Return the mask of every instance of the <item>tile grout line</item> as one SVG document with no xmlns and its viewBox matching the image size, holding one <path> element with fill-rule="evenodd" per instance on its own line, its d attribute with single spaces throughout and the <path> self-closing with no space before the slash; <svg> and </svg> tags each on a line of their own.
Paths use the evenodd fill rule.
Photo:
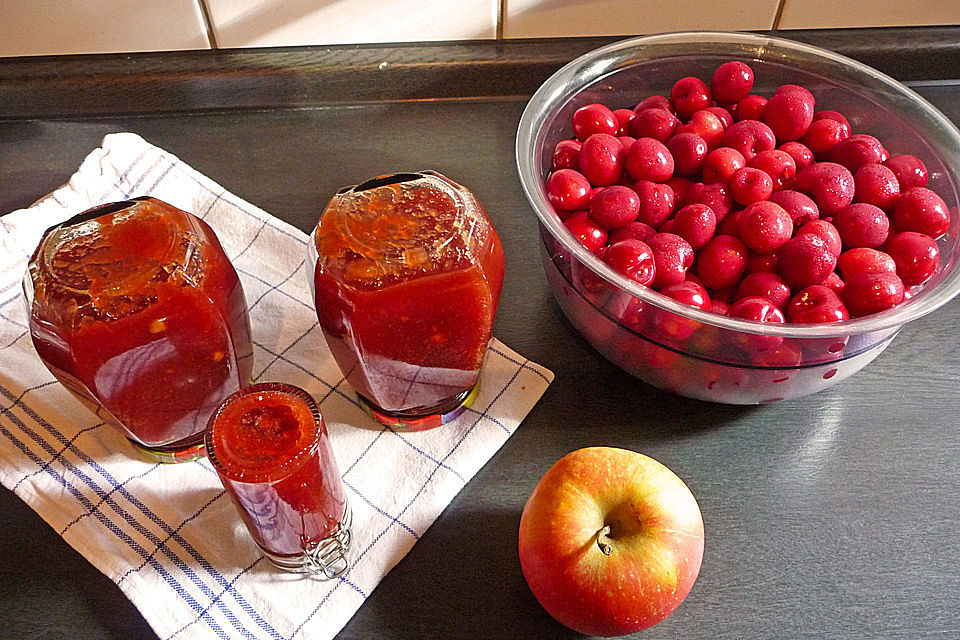
<svg viewBox="0 0 960 640">
<path fill-rule="evenodd" d="M 773 31 L 778 31 L 784 9 L 785 8 L 786 0 L 779 0 L 779 1 L 771 29 Z M 200 0 L 203 4 L 206 0 Z"/>
<path fill-rule="evenodd" d="M 504 20 L 506 9 L 505 5 L 507 0 L 498 0 L 497 5 L 496 23 L 495 32 L 495 40 L 504 40 Z"/>
<path fill-rule="evenodd" d="M 213 22 L 208 4 L 208 0 L 197 0 L 209 43 L 211 49 L 219 49 L 213 27 Z"/>
</svg>

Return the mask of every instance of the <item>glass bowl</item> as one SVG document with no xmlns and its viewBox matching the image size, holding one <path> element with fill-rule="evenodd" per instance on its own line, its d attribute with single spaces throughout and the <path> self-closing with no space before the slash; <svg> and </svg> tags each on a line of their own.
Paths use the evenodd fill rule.
<svg viewBox="0 0 960 640">
<path fill-rule="evenodd" d="M 539 220 L 539 242 L 547 280 L 563 312 L 581 335 L 609 360 L 646 383 L 693 398 L 731 404 L 754 404 L 797 398 L 825 389 L 855 373 L 883 352 L 903 325 L 943 306 L 960 291 L 958 262 L 960 131 L 922 97 L 882 73 L 846 57 L 808 45 L 772 37 L 738 33 L 690 32 L 641 37 L 604 46 L 567 64 L 548 79 L 531 98 L 521 118 L 516 141 L 516 157 L 521 184 Z M 544 188 L 556 142 L 572 137 L 571 116 L 577 108 L 597 101 L 613 109 L 631 108 L 648 95 L 668 95 L 674 82 L 685 76 L 696 76 L 709 83 L 715 68 L 730 59 L 749 63 L 755 74 L 753 93 L 769 97 L 780 84 L 799 84 L 814 92 L 817 110 L 837 110 L 849 119 L 853 132 L 875 135 L 892 155 L 907 153 L 921 157 L 929 172 L 928 186 L 944 199 L 951 211 L 950 231 L 939 240 L 940 266 L 934 276 L 922 286 L 912 288 L 910 300 L 885 312 L 832 324 L 766 324 L 709 313 L 672 300 L 613 271 L 569 233 L 548 202 Z"/>
</svg>

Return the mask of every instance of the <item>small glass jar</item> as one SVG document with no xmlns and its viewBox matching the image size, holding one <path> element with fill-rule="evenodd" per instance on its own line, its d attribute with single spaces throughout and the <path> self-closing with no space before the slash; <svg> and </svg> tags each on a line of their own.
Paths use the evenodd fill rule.
<svg viewBox="0 0 960 640">
<path fill-rule="evenodd" d="M 142 197 L 95 207 L 47 230 L 30 260 L 23 282 L 33 343 L 40 358 L 58 380 L 106 422 L 119 428 L 135 445 L 152 458 L 166 463 L 188 460 L 203 456 L 203 432 L 208 418 L 223 399 L 251 381 L 252 351 L 248 313 L 240 282 L 212 229 L 199 218 L 154 198 Z"/>
<path fill-rule="evenodd" d="M 315 275 L 311 282 L 320 326 L 338 366 L 365 406 L 377 420 L 398 429 L 415 430 L 436 427 L 457 417 L 474 399 L 481 367 L 491 335 L 504 277 L 504 258 L 500 241 L 482 205 L 470 191 L 438 173 L 426 171 L 383 176 L 337 192 L 320 218 L 309 245 Z"/>
<path fill-rule="evenodd" d="M 283 570 L 316 574 L 320 579 L 332 579 L 344 573 L 349 565 L 348 555 L 351 539 L 351 514 L 323 419 L 313 398 L 303 389 L 283 383 L 262 383 L 245 388 L 229 397 L 210 419 L 205 438 L 207 454 L 251 535 L 265 557 Z"/>
</svg>

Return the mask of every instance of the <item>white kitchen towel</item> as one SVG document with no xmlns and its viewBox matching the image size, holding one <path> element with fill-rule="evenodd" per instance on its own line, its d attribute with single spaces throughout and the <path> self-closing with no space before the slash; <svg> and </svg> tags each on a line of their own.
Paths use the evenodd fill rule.
<svg viewBox="0 0 960 640">
<path fill-rule="evenodd" d="M 493 339 L 484 364 L 479 393 L 471 409 L 451 424 L 425 432 L 403 433 L 380 427 L 362 411 L 325 346 L 309 296 L 304 233 L 229 193 L 170 154 L 129 133 L 109 134 L 68 183 L 32 206 L 0 218 L 0 479 L 130 598 L 162 640 L 333 638 L 386 574 L 402 558 L 471 477 L 504 444 L 552 381 L 553 374 Z M 199 216 L 212 226 L 241 277 L 251 317 L 255 346 L 255 380 L 284 381 L 306 388 L 319 401 L 354 513 L 353 566 L 345 576 L 329 583 L 280 572 L 260 556 L 207 460 L 166 466 L 141 460 L 126 439 L 82 406 L 43 368 L 30 341 L 20 283 L 27 261 L 45 229 L 93 205 L 149 194 Z"/>
</svg>

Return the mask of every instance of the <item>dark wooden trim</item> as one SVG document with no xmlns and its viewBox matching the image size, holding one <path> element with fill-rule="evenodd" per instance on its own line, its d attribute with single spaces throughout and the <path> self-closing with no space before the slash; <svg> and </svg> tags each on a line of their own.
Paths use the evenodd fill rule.
<svg viewBox="0 0 960 640">
<path fill-rule="evenodd" d="M 534 39 L 216 50 L 203 51 L 32 57 L 0 59 L 0 119 L 110 116 L 215 110 L 290 108 L 385 101 L 432 99 L 475 99 L 530 95 L 554 70 L 581 54 L 620 37 Z M 824 47 L 853 57 L 903 81 L 948 79 L 960 70 L 960 26 L 945 27 L 779 31 L 777 35 Z"/>
</svg>

